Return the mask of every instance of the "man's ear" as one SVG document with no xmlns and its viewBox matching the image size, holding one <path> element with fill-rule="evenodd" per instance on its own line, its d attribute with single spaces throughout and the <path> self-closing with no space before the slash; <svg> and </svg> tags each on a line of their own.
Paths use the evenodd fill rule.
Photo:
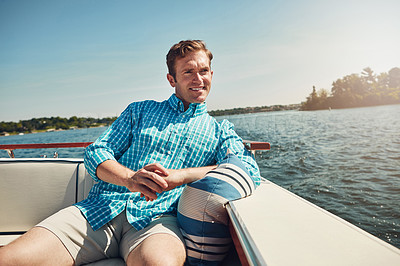
<svg viewBox="0 0 400 266">
<path fill-rule="evenodd" d="M 172 75 L 168 73 L 167 75 L 167 79 L 172 87 L 175 87 L 175 79 Z"/>
</svg>

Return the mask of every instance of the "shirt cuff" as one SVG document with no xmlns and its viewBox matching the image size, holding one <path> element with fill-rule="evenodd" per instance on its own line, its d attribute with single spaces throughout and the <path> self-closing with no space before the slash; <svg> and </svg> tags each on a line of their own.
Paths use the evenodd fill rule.
<svg viewBox="0 0 400 266">
<path fill-rule="evenodd" d="M 88 172 L 95 181 L 100 181 L 100 178 L 96 175 L 97 169 L 98 166 L 102 163 L 107 160 L 112 160 L 116 161 L 116 160 L 113 155 L 108 152 L 104 149 L 96 149 L 95 151 L 87 152 L 85 155 L 85 166 Z"/>
</svg>

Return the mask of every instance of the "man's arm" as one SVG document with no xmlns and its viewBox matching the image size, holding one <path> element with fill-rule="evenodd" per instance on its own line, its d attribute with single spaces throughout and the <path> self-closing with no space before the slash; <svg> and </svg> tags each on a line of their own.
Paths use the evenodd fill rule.
<svg viewBox="0 0 400 266">
<path fill-rule="evenodd" d="M 217 156 L 216 160 L 218 164 L 223 160 L 224 160 L 227 154 L 228 149 L 238 157 L 244 164 L 246 168 L 249 172 L 257 187 L 260 183 L 260 172 L 257 164 L 254 157 L 252 155 L 244 146 L 242 140 L 237 134 L 234 130 L 233 124 L 226 120 L 220 122 L 221 127 L 220 144 L 217 148 Z"/>
<path fill-rule="evenodd" d="M 133 130 L 135 129 L 137 116 L 135 116 L 140 108 L 137 103 L 133 104 L 130 104 L 103 134 L 93 143 L 85 149 L 84 163 L 87 170 L 96 183 L 100 179 L 97 175 L 97 167 L 104 162 L 113 160 L 115 161 L 119 159 L 131 145 L 132 135 Z"/>
<path fill-rule="evenodd" d="M 169 175 L 164 177 L 166 182 L 168 183 L 168 187 L 163 190 L 170 190 L 176 187 L 181 185 L 186 184 L 193 182 L 202 178 L 210 171 L 216 168 L 215 164 L 214 166 L 206 166 L 202 167 L 188 168 L 176 170 L 168 169 Z"/>
<path fill-rule="evenodd" d="M 210 166 L 194 168 L 189 168 L 177 170 L 167 169 L 157 163 L 147 165 L 143 168 L 137 171 L 136 172 L 128 168 L 113 160 L 106 160 L 97 167 L 96 174 L 103 181 L 117 185 L 126 187 L 133 192 L 140 192 L 148 200 L 153 200 L 157 198 L 156 192 L 159 193 L 173 189 L 178 186 L 195 181 L 204 177 L 207 172 L 215 168 L 215 166 Z"/>
</svg>

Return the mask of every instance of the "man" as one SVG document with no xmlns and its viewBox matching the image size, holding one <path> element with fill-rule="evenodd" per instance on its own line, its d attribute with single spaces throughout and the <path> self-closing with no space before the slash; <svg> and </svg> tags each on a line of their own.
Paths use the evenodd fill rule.
<svg viewBox="0 0 400 266">
<path fill-rule="evenodd" d="M 182 265 L 186 257 L 184 242 L 176 220 L 177 203 L 185 184 L 200 179 L 224 159 L 228 149 L 237 155 L 245 164 L 254 179 L 259 180 L 259 170 L 251 155 L 245 150 L 240 139 L 234 131 L 232 124 L 226 121 L 219 123 L 207 114 L 205 101 L 210 91 L 213 72 L 211 68 L 212 55 L 202 41 L 182 41 L 172 47 L 167 55 L 168 74 L 167 78 L 171 86 L 175 88 L 175 93 L 167 100 L 162 102 L 148 101 L 131 103 L 115 122 L 85 151 L 85 167 L 97 183 L 84 201 L 63 210 L 45 220 L 12 243 L 0 250 L 0 265 L 15 264 L 65 265 L 84 264 L 103 259 L 122 256 L 128 265 Z"/>
</svg>

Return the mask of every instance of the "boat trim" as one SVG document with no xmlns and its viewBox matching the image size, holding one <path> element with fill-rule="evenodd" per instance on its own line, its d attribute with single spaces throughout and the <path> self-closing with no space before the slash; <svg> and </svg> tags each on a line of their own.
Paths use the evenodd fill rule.
<svg viewBox="0 0 400 266">
<path fill-rule="evenodd" d="M 0 235 L 10 236 L 17 235 L 21 235 L 27 232 L 25 231 L 8 231 L 6 232 L 0 232 Z"/>
<path fill-rule="evenodd" d="M 266 265 L 264 259 L 250 235 L 245 225 L 240 217 L 236 208 L 233 201 L 231 201 L 226 205 L 226 209 L 228 214 L 230 218 L 230 224 L 229 224 L 232 237 L 240 259 L 242 265 Z M 244 254 L 245 258 L 242 257 L 240 253 Z"/>
</svg>

